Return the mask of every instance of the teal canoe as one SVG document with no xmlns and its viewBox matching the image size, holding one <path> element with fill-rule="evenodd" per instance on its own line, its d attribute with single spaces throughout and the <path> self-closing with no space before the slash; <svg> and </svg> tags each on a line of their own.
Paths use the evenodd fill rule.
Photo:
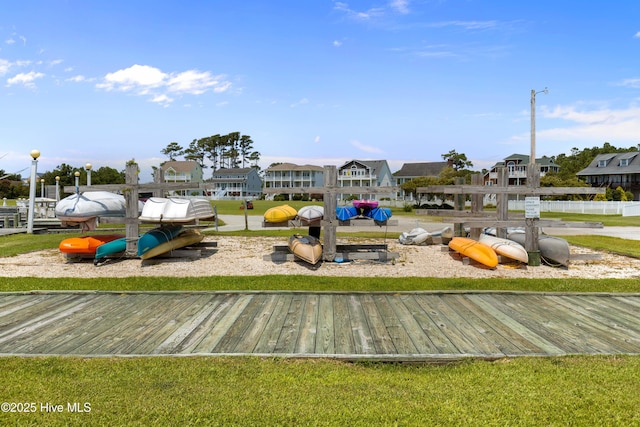
<svg viewBox="0 0 640 427">
<path fill-rule="evenodd" d="M 182 231 L 183 227 L 182 225 L 166 225 L 152 230 L 142 235 L 138 241 L 138 256 L 141 256 L 148 252 L 159 245 L 163 244 L 176 237 Z"/>
</svg>

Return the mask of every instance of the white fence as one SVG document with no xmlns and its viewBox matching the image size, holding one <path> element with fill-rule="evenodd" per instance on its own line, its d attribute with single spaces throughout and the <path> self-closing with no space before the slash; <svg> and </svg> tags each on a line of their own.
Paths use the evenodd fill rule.
<svg viewBox="0 0 640 427">
<path fill-rule="evenodd" d="M 612 215 L 633 216 L 640 216 L 640 202 L 593 201 L 550 201 L 540 200 L 540 208 L 541 212 L 562 212 L 573 213 L 596 214 Z M 509 200 L 509 210 L 525 211 L 525 200 Z"/>
</svg>

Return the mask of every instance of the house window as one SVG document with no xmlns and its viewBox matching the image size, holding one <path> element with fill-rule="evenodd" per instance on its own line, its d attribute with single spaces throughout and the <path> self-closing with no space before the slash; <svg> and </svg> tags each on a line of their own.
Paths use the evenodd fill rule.
<svg viewBox="0 0 640 427">
<path fill-rule="evenodd" d="M 597 167 L 606 167 L 608 165 L 609 159 L 602 159 L 604 160 L 599 160 L 598 163 Z"/>
<path fill-rule="evenodd" d="M 619 166 L 624 167 L 628 166 L 629 164 L 629 159 L 627 158 L 623 158 L 625 159 L 620 159 L 619 164 Z"/>
</svg>

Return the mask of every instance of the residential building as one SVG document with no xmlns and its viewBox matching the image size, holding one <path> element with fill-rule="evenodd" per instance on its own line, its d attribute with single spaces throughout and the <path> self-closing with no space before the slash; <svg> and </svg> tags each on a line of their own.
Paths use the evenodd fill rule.
<svg viewBox="0 0 640 427">
<path fill-rule="evenodd" d="M 507 157 L 502 161 L 497 163 L 485 174 L 484 179 L 485 185 L 498 185 L 498 169 L 506 166 L 508 173 L 508 185 L 513 186 L 522 186 L 526 185 L 527 173 L 530 155 L 514 154 Z M 549 172 L 559 172 L 559 166 L 555 164 L 551 158 L 545 156 L 535 159 L 535 163 L 540 166 L 540 177 L 544 176 Z"/>
<path fill-rule="evenodd" d="M 399 186 L 414 179 L 422 177 L 438 177 L 443 170 L 451 166 L 451 162 L 444 161 L 440 162 L 405 163 L 398 171 L 393 174 L 397 186 Z M 404 190 L 400 189 L 398 196 L 400 199 L 404 199 L 408 197 L 412 199 L 414 194 L 405 194 Z"/>
<path fill-rule="evenodd" d="M 248 167 L 250 168 L 222 168 L 213 172 L 211 179 L 206 182 L 212 182 L 212 187 L 210 187 L 211 195 L 212 199 L 235 198 L 243 199 L 244 198 L 257 198 L 261 196 L 262 192 L 262 182 L 256 168 Z"/>
<path fill-rule="evenodd" d="M 203 169 L 201 165 L 194 161 L 167 161 L 160 166 L 163 175 L 164 182 L 173 183 L 203 183 Z M 178 192 L 184 195 L 190 194 L 197 190 L 184 190 Z"/>
<path fill-rule="evenodd" d="M 594 160 L 584 169 L 578 172 L 576 176 L 584 178 L 587 184 L 596 187 L 610 187 L 614 189 L 620 187 L 626 191 L 630 191 L 634 196 L 634 200 L 640 200 L 640 156 L 638 151 L 633 151 L 629 152 L 601 154 L 596 156 Z"/>
<path fill-rule="evenodd" d="M 264 188 L 297 188 L 322 187 L 324 184 L 324 168 L 320 166 L 310 165 L 298 165 L 291 163 L 282 163 L 270 167 L 265 170 L 264 177 Z M 312 198 L 321 198 L 323 195 L 311 195 Z M 294 195 L 289 195 L 290 199 Z"/>
<path fill-rule="evenodd" d="M 338 187 L 379 187 L 396 186 L 395 179 L 391 172 L 388 164 L 386 160 L 352 160 L 347 162 L 338 168 Z M 392 192 L 380 194 L 366 193 L 362 193 L 352 194 L 361 199 L 370 199 L 395 198 L 396 194 Z M 337 198 L 342 199 L 348 198 L 350 194 L 340 194 Z"/>
</svg>

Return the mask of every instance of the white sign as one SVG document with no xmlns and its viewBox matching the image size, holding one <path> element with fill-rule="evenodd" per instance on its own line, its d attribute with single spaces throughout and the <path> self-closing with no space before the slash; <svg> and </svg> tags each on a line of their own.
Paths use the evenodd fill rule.
<svg viewBox="0 0 640 427">
<path fill-rule="evenodd" d="M 540 197 L 525 197 L 525 218 L 540 218 Z"/>
</svg>

